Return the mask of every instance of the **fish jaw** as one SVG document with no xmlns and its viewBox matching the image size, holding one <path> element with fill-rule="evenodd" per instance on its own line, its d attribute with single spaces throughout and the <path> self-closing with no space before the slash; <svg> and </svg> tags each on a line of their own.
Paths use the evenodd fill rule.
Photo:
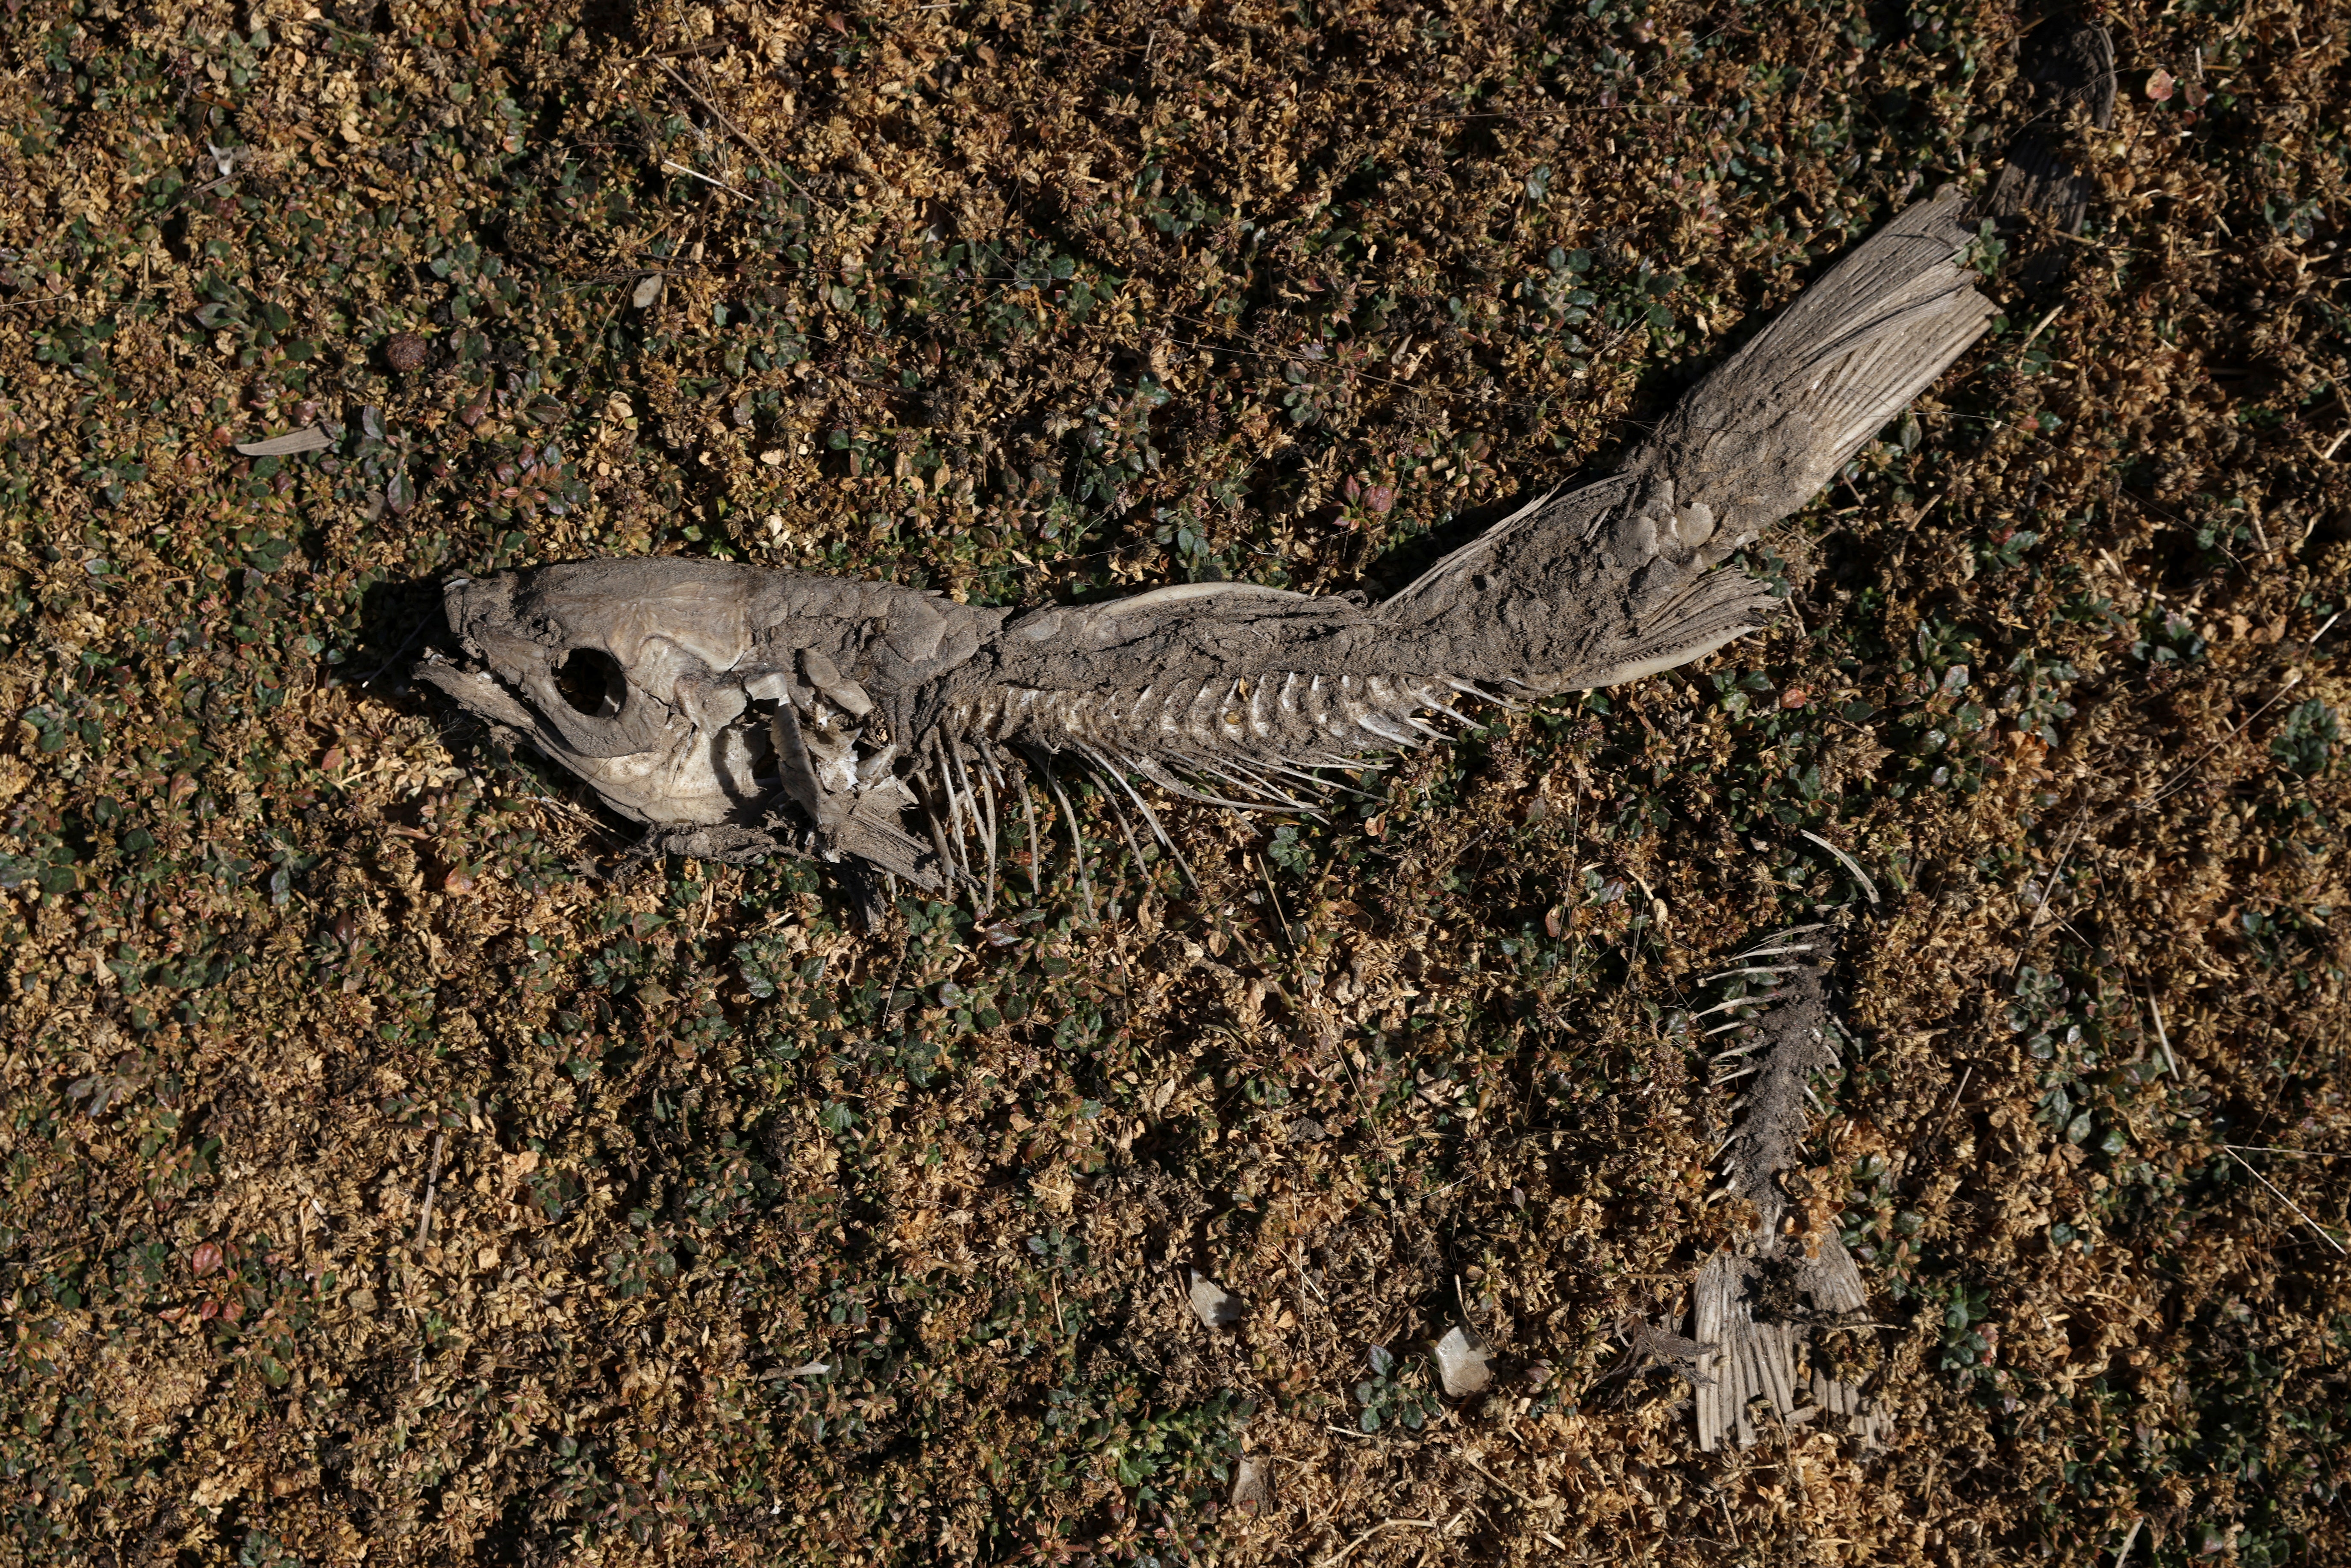
<svg viewBox="0 0 2351 1568">
<path fill-rule="evenodd" d="M 920 590 L 712 560 L 660 558 L 570 563 L 445 584 L 444 612 L 465 663 L 428 655 L 417 674 L 476 714 L 519 735 L 585 783 L 619 815 L 665 831 L 723 829 L 741 844 L 814 835 L 820 853 L 835 839 L 920 882 L 916 841 L 883 831 L 900 810 L 916 804 L 903 778 L 917 703 L 930 684 L 972 657 L 1000 625 L 1005 612 L 959 605 Z"/>
<path fill-rule="evenodd" d="M 419 676 L 482 717 L 515 732 L 591 787 L 608 806 L 632 821 L 660 826 L 712 825 L 743 821 L 768 791 L 753 778 L 762 749 L 756 733 L 730 726 L 713 729 L 684 723 L 665 747 L 609 756 L 583 753 L 495 675 L 430 660 L 418 668 Z"/>
</svg>

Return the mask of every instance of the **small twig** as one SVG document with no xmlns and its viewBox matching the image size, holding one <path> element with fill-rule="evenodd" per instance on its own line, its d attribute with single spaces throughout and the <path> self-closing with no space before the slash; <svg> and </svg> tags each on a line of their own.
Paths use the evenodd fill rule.
<svg viewBox="0 0 2351 1568">
<path fill-rule="evenodd" d="M 1800 835 L 1826 850 L 1848 869 L 1855 878 L 1872 906 L 1879 904 L 1879 896 L 1873 882 L 1855 859 L 1824 838 L 1809 831 L 1800 830 Z"/>
<path fill-rule="evenodd" d="M 1298 949 L 1263 856 L 1260 852 L 1256 855 L 1272 913 L 1287 946 L 1295 956 Z"/>
<path fill-rule="evenodd" d="M 359 683 L 360 689 L 365 690 L 401 660 L 414 644 L 432 622 L 432 617 L 429 613 L 421 620 L 390 657 L 371 674 Z"/>
<path fill-rule="evenodd" d="M 2222 1147 L 2240 1152 L 2252 1152 L 2325 1159 L 2351 1157 L 2340 1152 L 2315 1151 L 2272 1146 L 2252 1145 L 2227 1145 Z"/>
<path fill-rule="evenodd" d="M 441 1167 L 445 1136 L 445 1132 L 436 1131 L 419 1227 L 415 1238 L 415 1244 L 420 1248 L 425 1244 L 429 1235 L 437 1187 L 437 1178 Z"/>
<path fill-rule="evenodd" d="M 2037 929 L 2058 887 L 2064 871 L 2077 842 L 2086 821 L 2088 802 L 2085 797 L 2074 827 L 2057 862 L 2043 887 L 2027 925 L 2024 940 L 2020 941 L 2018 953 L 2010 976 L 2011 982 L 2020 971 L 2032 933 Z"/>
<path fill-rule="evenodd" d="M 1499 1479 L 1478 1463 L 1466 1448 L 1455 1448 L 1454 1457 L 1490 1482 L 1530 1506 L 1536 1506 L 1536 1500 Z"/>
<path fill-rule="evenodd" d="M 2152 987 L 2147 993 L 2147 1002 L 2151 1019 L 2154 1024 L 2168 1071 L 2176 1078 L 2179 1076 L 2175 1056 L 2168 1043 L 2168 1033 Z"/>
<path fill-rule="evenodd" d="M 751 198 L 731 185 L 672 160 L 665 159 L 661 162 L 664 169 L 690 176 L 748 202 Z"/>
<path fill-rule="evenodd" d="M 421 1251 L 429 1234 L 446 1132 L 436 1130 L 421 1217 L 414 1244 Z M 422 1367 L 425 1346 L 421 1339 L 412 1362 L 412 1385 L 421 1382 Z M 409 1310 L 412 1319 L 415 1316 L 413 1305 Z"/>
<path fill-rule="evenodd" d="M 1468 121 L 1504 119 L 1525 121 L 1563 118 L 1580 114 L 1626 113 L 1646 111 L 1672 113 L 1701 110 L 1706 106 L 1690 103 L 1631 102 L 1610 105 L 1563 105 L 1549 110 L 1525 110 L 1492 112 L 1441 112 L 1404 118 L 1403 123 L 1418 124 L 1453 120 Z"/>
<path fill-rule="evenodd" d="M 1313 1291 L 1317 1300 L 1328 1305 L 1328 1298 L 1313 1281 L 1304 1266 L 1302 1251 L 1302 1240 L 1297 1244 L 1298 1251 L 1294 1265 L 1301 1281 Z"/>
<path fill-rule="evenodd" d="M 2314 1220 L 2264 1176 L 2238 1155 L 2233 1147 L 2223 1145 L 2223 1152 L 2259 1181 L 2339 1254 L 2351 1255 L 2351 1250 L 2336 1240 Z"/>
<path fill-rule="evenodd" d="M 891 975 L 883 990 L 882 1002 L 883 1027 L 887 1027 L 891 1018 L 897 1009 L 893 1001 L 897 979 L 903 971 L 908 943 L 901 943 Z"/>
<path fill-rule="evenodd" d="M 27 1270 L 45 1269 L 59 1260 L 81 1251 L 92 1244 L 86 1239 L 52 1251 L 23 1266 Z"/>
<path fill-rule="evenodd" d="M 1438 1521 L 1393 1518 L 1384 1521 L 1364 1532 L 1336 1552 L 1319 1560 L 1316 1568 L 1335 1568 L 1359 1547 L 1384 1530 L 1392 1527 L 1405 1527 L 1437 1530 L 1441 1528 Z"/>
<path fill-rule="evenodd" d="M 690 80 L 658 56 L 652 56 L 653 62 L 709 111 L 715 119 L 764 165 L 771 162 L 764 149 L 753 140 Z"/>
<path fill-rule="evenodd" d="M 2123 1568 L 2146 1521 L 2143 1516 L 2133 1521 L 2117 1551 L 2114 1562 L 2114 1568 Z"/>
<path fill-rule="evenodd" d="M 1217 345 L 1169 336 L 1164 340 L 1168 343 L 1235 358 L 1249 358 L 1270 361 L 1280 360 L 1288 357 L 1279 352 L 1270 352 Z M 1418 392 L 1427 395 L 1464 395 L 1443 392 L 1433 389 L 1416 389 L 1411 382 L 1375 375 L 1359 370 L 1353 372 L 1359 381 Z"/>
<path fill-rule="evenodd" d="M 815 201 L 791 174 L 768 156 L 763 148 L 752 139 L 692 82 L 674 68 L 660 56 L 647 57 L 705 107 L 721 124 L 757 158 L 762 167 L 771 169 L 805 199 Z"/>
<path fill-rule="evenodd" d="M 2064 308 L 2062 304 L 2051 308 L 2031 329 L 2020 346 L 2018 351 L 2020 355 L 2031 348 L 2033 342 Z"/>
<path fill-rule="evenodd" d="M 2149 809 L 2182 787 L 2199 767 L 2224 746 L 2240 736 L 2264 713 L 2301 682 L 2303 674 L 2299 669 L 2289 674 L 2283 686 L 2235 728 L 2201 752 L 2147 800 L 2140 809 Z"/>
<path fill-rule="evenodd" d="M 1915 1147 L 1922 1149 L 1940 1134 L 1941 1128 L 1963 1095 L 1974 1070 L 1974 1063 L 1969 1063 L 1951 1096 L 1930 1127 L 1927 1135 Z M 1903 1168 L 1907 1174 L 1908 1160 L 1906 1153 Z"/>
</svg>

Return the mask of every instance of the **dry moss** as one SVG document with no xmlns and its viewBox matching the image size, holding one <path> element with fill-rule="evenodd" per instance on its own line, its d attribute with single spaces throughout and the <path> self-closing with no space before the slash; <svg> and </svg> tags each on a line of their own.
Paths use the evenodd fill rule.
<svg viewBox="0 0 2351 1568">
<path fill-rule="evenodd" d="M 1404 763 L 1329 827 L 1176 814 L 1197 892 L 1079 800 L 1101 918 L 1087 917 L 1066 853 L 1015 867 L 1001 919 L 911 901 L 881 939 L 803 871 L 643 863 L 555 778 L 405 688 L 444 573 L 606 552 L 693 551 L 928 582 L 995 601 L 1217 573 L 1326 591 L 1390 587 L 1513 497 L 1595 459 L 1909 192 L 1982 177 L 2012 126 L 2006 13 L 1954 7 L 977 5 L 776 16 L 744 5 L 24 5 L 8 19 L 0 319 L 0 939 L 7 947 L 0 1557 L 35 1562 L 1297 1561 L 1922 1562 L 2112 1558 L 2273 1563 L 2342 1559 L 2346 1270 L 2343 887 L 2346 591 L 2345 18 L 2283 5 L 2116 12 L 2126 90 L 2114 133 L 2076 141 L 2105 196 L 2052 296 L 2029 300 L 1753 566 L 1791 588 L 1782 625 L 1694 668 Z M 1866 1462 L 1821 1434 L 1699 1457 L 1678 1378 L 1593 1384 L 1742 1218 L 1705 1202 L 1726 1113 L 1685 1024 L 1715 957 L 1851 890 L 1803 829 L 1846 847 L 1888 894 L 1850 948 L 1855 1049 L 1802 1172 L 1804 1224 L 1840 1227 L 1873 1289 L 1874 1325 L 1832 1336 L 1899 1421 L 1896 1454 Z M 1467 1405 L 1437 1398 L 1426 1345 L 1466 1312 L 1515 1379 Z M 1204 1328 L 1176 1282 L 1196 1267 L 1249 1301 L 1237 1330 Z M 333 452 L 248 461 L 228 445 L 319 421 Z M 1223 1510 L 1240 1451 L 1272 1462 L 1270 1500 Z"/>
</svg>

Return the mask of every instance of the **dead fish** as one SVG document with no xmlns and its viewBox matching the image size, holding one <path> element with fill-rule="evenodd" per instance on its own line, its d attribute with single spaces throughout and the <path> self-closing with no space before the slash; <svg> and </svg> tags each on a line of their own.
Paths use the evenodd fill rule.
<svg viewBox="0 0 2351 1568">
<path fill-rule="evenodd" d="M 1639 679 L 1695 660 L 1765 624 L 1777 604 L 1761 582 L 1720 567 L 1767 526 L 1796 510 L 1980 334 L 1994 313 L 1959 258 L 1973 234 L 1958 194 L 1915 204 L 1863 244 L 1690 392 L 1614 476 L 1536 498 L 1380 605 L 1227 581 L 1166 587 L 1102 605 L 983 610 L 909 588 L 705 559 L 591 560 L 446 584 L 445 609 L 464 662 L 428 657 L 419 674 L 482 718 L 513 729 L 582 779 L 617 813 L 649 826 L 651 850 L 739 862 L 783 852 L 889 873 L 932 892 L 957 883 L 994 890 L 998 813 L 1016 797 L 1028 815 L 1024 758 L 1057 794 L 1056 758 L 1098 772 L 1170 843 L 1133 780 L 1215 805 L 1310 811 L 1334 787 L 1327 771 L 1431 742 L 1468 723 L 1463 701 L 1514 703 Z"/>
</svg>

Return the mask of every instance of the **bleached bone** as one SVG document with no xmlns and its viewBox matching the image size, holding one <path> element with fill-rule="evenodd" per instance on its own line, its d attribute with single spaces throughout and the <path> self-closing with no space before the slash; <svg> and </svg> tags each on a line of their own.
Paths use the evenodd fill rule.
<svg viewBox="0 0 2351 1568">
<path fill-rule="evenodd" d="M 1728 1155 L 1725 1183 L 1707 1202 L 1743 1197 L 1755 1206 L 1757 1221 L 1735 1248 L 1719 1251 L 1701 1268 L 1693 1286 L 1692 1338 L 1707 1348 L 1699 1367 L 1712 1377 L 1697 1388 L 1698 1446 L 1712 1452 L 1728 1437 L 1744 1448 L 1759 1437 L 1748 1402 L 1765 1398 L 1782 1419 L 1794 1424 L 1824 1412 L 1842 1420 L 1867 1449 L 1883 1445 L 1888 1420 L 1876 1401 L 1815 1367 L 1809 1381 L 1799 1376 L 1798 1359 L 1810 1349 L 1811 1320 L 1757 1321 L 1791 1293 L 1762 1289 L 1767 1275 L 1776 1270 L 1813 1315 L 1831 1316 L 1859 1311 L 1867 1301 L 1858 1270 L 1834 1231 L 1809 1237 L 1810 1247 L 1781 1234 L 1788 1204 L 1778 1173 L 1797 1165 L 1808 1126 L 1806 1105 L 1821 1106 L 1809 1080 L 1837 1066 L 1836 1029 L 1825 990 L 1834 944 L 1822 941 L 1755 1018 L 1740 1020 L 1756 1037 L 1715 1059 L 1754 1058 L 1709 1082 L 1710 1089 L 1750 1076 L 1758 1081 L 1731 1108 L 1739 1122 L 1708 1162 Z M 1814 1409 L 1795 1403 L 1799 1388 L 1810 1394 Z"/>
<path fill-rule="evenodd" d="M 916 590 L 720 561 L 667 558 L 578 562 L 446 585 L 445 612 L 465 663 L 430 658 L 418 673 L 485 719 L 519 732 L 623 815 L 650 826 L 649 849 L 733 861 L 798 852 L 904 878 L 925 892 L 967 885 L 993 896 L 995 811 L 973 783 L 963 748 L 1002 745 L 1039 760 L 1059 755 L 1223 807 L 1303 810 L 1340 784 L 1315 774 L 1444 738 L 1433 717 L 1471 724 L 1443 695 L 1502 706 L 1639 679 L 1692 661 L 1768 622 L 1777 602 L 1759 580 L 1720 569 L 1734 552 L 1812 498 L 1858 449 L 1981 333 L 1994 312 L 1958 258 L 1972 234 L 1956 193 L 1913 205 L 1865 242 L 1683 399 L 1614 476 L 1573 490 L 1542 494 L 1379 606 L 1239 584 L 1179 584 L 1095 608 L 977 609 Z M 739 725 L 776 733 L 772 775 L 729 732 Z M 919 803 L 928 851 L 901 819 Z M 1080 881 L 1091 904 L 1091 881 L 1071 818 Z M 967 839 L 990 839 L 976 866 Z"/>
</svg>

